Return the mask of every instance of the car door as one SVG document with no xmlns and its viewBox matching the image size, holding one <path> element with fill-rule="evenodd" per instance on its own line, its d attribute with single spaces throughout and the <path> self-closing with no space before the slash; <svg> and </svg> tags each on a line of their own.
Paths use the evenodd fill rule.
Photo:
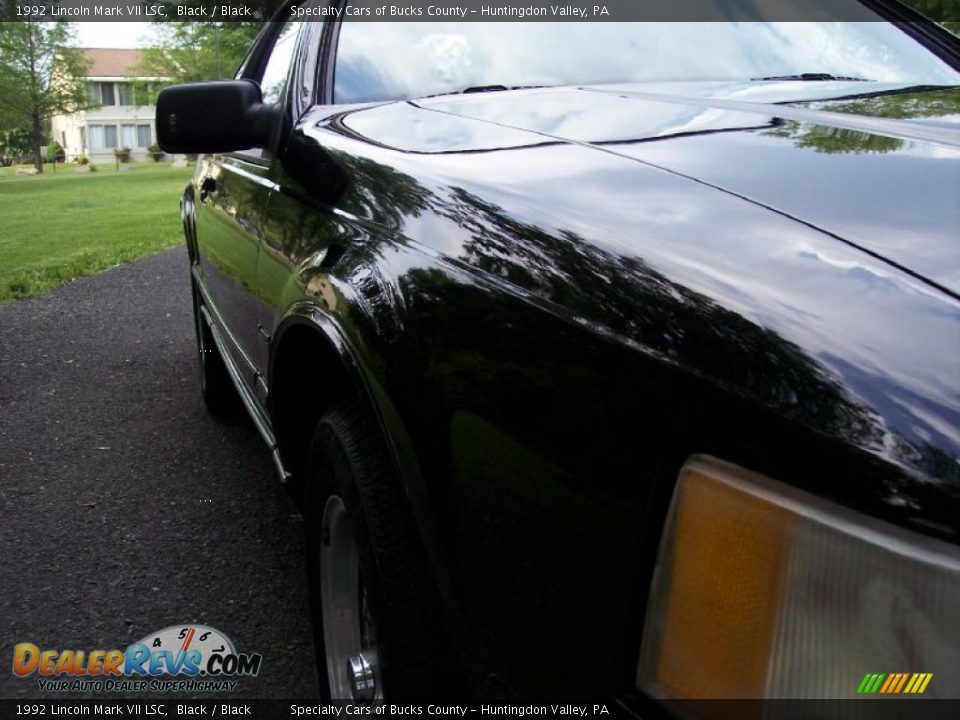
<svg viewBox="0 0 960 720">
<path fill-rule="evenodd" d="M 304 131 L 304 124 L 311 124 L 338 110 L 324 94 L 318 95 L 319 78 L 326 72 L 326 61 L 335 43 L 336 25 L 331 22 L 305 22 L 285 88 L 286 116 L 290 123 L 279 157 L 272 158 L 271 178 L 276 183 L 263 222 L 264 229 L 258 261 L 257 278 L 261 308 L 261 328 L 263 361 L 268 362 L 270 339 L 265 329 L 275 328 L 291 304 L 301 298 L 301 288 L 292 278 L 309 281 L 310 275 L 298 271 L 296 266 L 308 258 L 314 266 L 332 261 L 350 231 L 329 209 L 328 203 L 341 191 L 346 177 L 317 142 Z M 323 0 L 318 0 L 312 5 L 319 6 Z"/>
<path fill-rule="evenodd" d="M 242 378 L 262 401 L 264 394 L 265 347 L 258 321 L 260 303 L 256 278 L 264 216 L 274 184 L 269 175 L 275 148 L 251 148 L 247 150 L 207 156 L 201 160 L 198 173 L 199 191 L 196 220 L 200 280 L 214 311 L 215 320 L 224 332 L 231 357 Z M 282 102 L 297 36 L 302 22 L 273 23 L 265 30 L 238 76 L 260 82 L 265 104 Z"/>
</svg>

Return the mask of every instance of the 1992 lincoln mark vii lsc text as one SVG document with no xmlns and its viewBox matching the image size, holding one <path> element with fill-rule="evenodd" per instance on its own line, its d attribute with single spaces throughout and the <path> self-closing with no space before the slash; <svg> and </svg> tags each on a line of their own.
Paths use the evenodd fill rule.
<svg viewBox="0 0 960 720">
<path fill-rule="evenodd" d="M 616 697 L 642 714 L 657 713 L 664 698 L 854 698 L 865 673 L 933 673 L 924 697 L 960 696 L 960 243 L 960 56 L 954 36 L 894 3 L 871 3 L 874 23 L 396 23 L 284 21 L 268 23 L 234 80 L 170 87 L 160 96 L 156 116 L 164 150 L 202 154 L 182 201 L 205 399 L 216 413 L 243 402 L 303 506 L 321 689 L 333 697 Z"/>
</svg>

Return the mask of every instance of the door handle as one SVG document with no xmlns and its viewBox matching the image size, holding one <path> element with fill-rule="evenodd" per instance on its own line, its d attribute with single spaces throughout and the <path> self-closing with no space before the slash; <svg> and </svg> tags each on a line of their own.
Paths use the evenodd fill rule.
<svg viewBox="0 0 960 720">
<path fill-rule="evenodd" d="M 207 176 L 201 181 L 200 192 L 200 199 L 201 203 L 205 202 L 207 198 L 211 193 L 216 192 L 217 184 L 215 179 L 211 176 Z"/>
</svg>

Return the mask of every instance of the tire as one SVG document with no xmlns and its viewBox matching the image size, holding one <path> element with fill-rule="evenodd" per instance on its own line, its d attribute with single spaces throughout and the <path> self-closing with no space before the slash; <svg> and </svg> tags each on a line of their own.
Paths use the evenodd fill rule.
<svg viewBox="0 0 960 720">
<path fill-rule="evenodd" d="M 239 397 L 213 338 L 212 332 L 201 310 L 202 300 L 194 280 L 191 281 L 198 361 L 200 376 L 201 394 L 208 409 L 212 414 L 223 417 L 231 417 L 238 414 L 240 407 Z"/>
<path fill-rule="evenodd" d="M 402 498 L 400 486 L 376 427 L 353 401 L 332 408 L 323 415 L 313 435 L 307 468 L 306 505 L 306 543 L 311 611 L 319 681 L 324 696 L 333 699 L 398 699 L 435 698 L 460 687 L 451 663 L 436 591 Z M 375 688 L 366 687 L 366 693 L 354 693 L 348 677 L 346 657 L 362 650 L 370 663 Z M 347 568 L 353 564 L 358 582 Z"/>
</svg>

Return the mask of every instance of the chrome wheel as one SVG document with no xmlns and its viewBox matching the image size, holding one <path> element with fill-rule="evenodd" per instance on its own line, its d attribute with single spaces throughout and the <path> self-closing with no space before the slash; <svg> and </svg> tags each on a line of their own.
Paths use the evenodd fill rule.
<svg viewBox="0 0 960 720">
<path fill-rule="evenodd" d="M 357 551 L 342 498 L 333 494 L 328 499 L 323 510 L 319 559 L 320 599 L 327 675 L 332 699 L 376 700 L 382 698 L 375 633 Z"/>
</svg>

